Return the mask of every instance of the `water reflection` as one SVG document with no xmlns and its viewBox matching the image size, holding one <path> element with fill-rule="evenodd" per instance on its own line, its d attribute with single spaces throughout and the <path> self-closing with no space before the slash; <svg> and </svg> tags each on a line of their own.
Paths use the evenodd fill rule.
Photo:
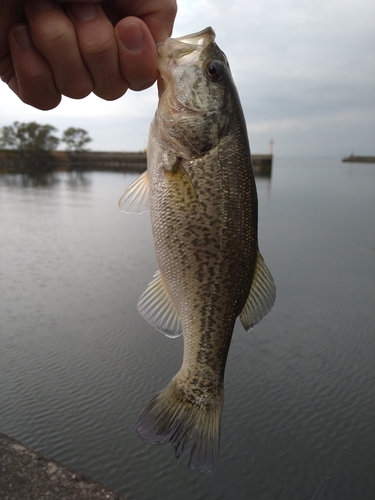
<svg viewBox="0 0 375 500">
<path fill-rule="evenodd" d="M 67 173 L 67 177 L 66 182 L 69 187 L 73 189 L 79 189 L 84 187 L 86 188 L 92 185 L 92 180 L 90 176 L 87 172 L 88 171 L 76 170 L 72 170 Z"/>
<path fill-rule="evenodd" d="M 17 188 L 21 189 L 26 188 L 52 188 L 61 183 L 62 180 L 58 172 L 52 171 L 46 171 L 42 169 L 23 173 L 11 174 L 0 174 L 0 184 L 10 188 Z M 71 189 L 77 189 L 90 186 L 92 182 L 90 177 L 90 173 L 81 171 L 67 171 L 64 181 Z"/>
<path fill-rule="evenodd" d="M 60 182 L 59 178 L 58 178 L 54 172 L 48 171 L 49 172 L 41 171 L 29 172 L 13 174 L 6 174 L 0 175 L 0 183 L 7 187 L 20 188 L 52 187 Z"/>
</svg>

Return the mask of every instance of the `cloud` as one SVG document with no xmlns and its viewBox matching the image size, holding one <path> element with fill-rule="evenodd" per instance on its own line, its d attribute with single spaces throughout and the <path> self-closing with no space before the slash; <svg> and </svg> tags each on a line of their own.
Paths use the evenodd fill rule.
<svg viewBox="0 0 375 500">
<path fill-rule="evenodd" d="M 375 17 L 375 4 L 370 0 L 269 0 L 238 0 L 231 2 L 220 0 L 181 0 L 173 36 L 182 36 L 202 29 L 210 25 L 215 29 L 219 46 L 227 54 L 244 109 L 253 150 L 268 151 L 270 138 L 274 137 L 276 154 L 291 155 L 344 155 L 353 147 L 358 154 L 375 154 L 374 134 L 375 120 L 375 84 L 373 21 Z M 85 127 L 94 140 L 90 147 L 97 150 L 139 150 L 145 147 L 149 125 L 157 104 L 156 88 L 139 93 L 129 92 L 117 102 L 107 102 L 91 96 L 81 101 L 65 99 L 59 107 L 49 112 L 38 111 L 21 103 L 5 86 L 0 84 L 0 127 L 16 120 L 50 123 L 63 130 L 69 126 Z"/>
</svg>

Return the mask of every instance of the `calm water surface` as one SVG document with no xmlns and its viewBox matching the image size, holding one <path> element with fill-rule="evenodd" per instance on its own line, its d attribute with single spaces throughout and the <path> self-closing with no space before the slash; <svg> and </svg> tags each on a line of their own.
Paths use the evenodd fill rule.
<svg viewBox="0 0 375 500">
<path fill-rule="evenodd" d="M 375 344 L 374 329 L 375 223 L 375 165 L 344 164 L 332 159 L 275 159 L 272 180 L 257 179 L 260 216 L 260 248 L 277 284 L 277 300 L 272 313 L 248 334 L 237 323 L 227 363 L 220 460 L 211 474 L 199 475 L 187 467 L 188 453 L 176 461 L 169 445 L 154 447 L 140 441 L 132 428 L 139 412 L 179 369 L 182 357 L 182 339 L 168 339 L 149 325 L 136 311 L 137 300 L 156 270 L 148 215 L 126 215 L 118 212 L 117 201 L 135 175 L 114 173 L 56 174 L 41 183 L 14 175 L 0 176 L 0 432 L 7 434 L 127 495 L 129 499 L 230 500 L 310 500 L 343 448 L 347 447 L 317 498 L 321 500 L 369 500 L 375 498 Z"/>
</svg>

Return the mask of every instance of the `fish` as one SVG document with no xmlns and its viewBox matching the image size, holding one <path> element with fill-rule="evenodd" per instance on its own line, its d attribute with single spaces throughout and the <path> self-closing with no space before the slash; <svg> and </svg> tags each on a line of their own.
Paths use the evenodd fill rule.
<svg viewBox="0 0 375 500">
<path fill-rule="evenodd" d="M 120 210 L 129 213 L 142 213 L 149 210 L 158 270 L 138 302 L 138 310 L 149 323 L 169 337 L 183 336 L 184 353 L 181 368 L 164 389 L 155 396 L 141 412 L 136 423 L 136 431 L 141 439 L 150 444 L 171 443 L 178 459 L 187 444 L 191 443 L 189 466 L 200 473 L 211 472 L 218 458 L 220 443 L 220 423 L 224 397 L 224 372 L 234 326 L 238 316 L 246 331 L 254 327 L 273 307 L 276 292 L 275 283 L 258 249 L 258 210 L 257 195 L 245 118 L 226 56 L 216 44 L 214 30 L 210 26 L 202 31 L 178 38 L 170 38 L 158 44 L 159 94 L 158 106 L 150 127 L 147 149 L 147 170 L 127 188 L 119 203 Z"/>
</svg>

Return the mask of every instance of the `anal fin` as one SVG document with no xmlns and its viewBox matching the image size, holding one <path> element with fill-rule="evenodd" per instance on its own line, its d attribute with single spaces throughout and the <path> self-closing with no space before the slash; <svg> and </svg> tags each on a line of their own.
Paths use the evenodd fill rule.
<svg viewBox="0 0 375 500">
<path fill-rule="evenodd" d="M 182 335 L 182 327 L 180 318 L 166 287 L 159 270 L 154 274 L 154 278 L 150 283 L 145 291 L 141 296 L 138 303 L 138 310 L 149 323 L 167 336 L 173 338 Z"/>
<path fill-rule="evenodd" d="M 259 251 L 258 251 L 254 274 L 250 291 L 248 298 L 242 311 L 239 316 L 245 330 L 248 331 L 261 321 L 262 318 L 268 314 L 274 304 L 276 296 L 276 287 L 273 278 L 264 261 L 264 260 Z"/>
</svg>

